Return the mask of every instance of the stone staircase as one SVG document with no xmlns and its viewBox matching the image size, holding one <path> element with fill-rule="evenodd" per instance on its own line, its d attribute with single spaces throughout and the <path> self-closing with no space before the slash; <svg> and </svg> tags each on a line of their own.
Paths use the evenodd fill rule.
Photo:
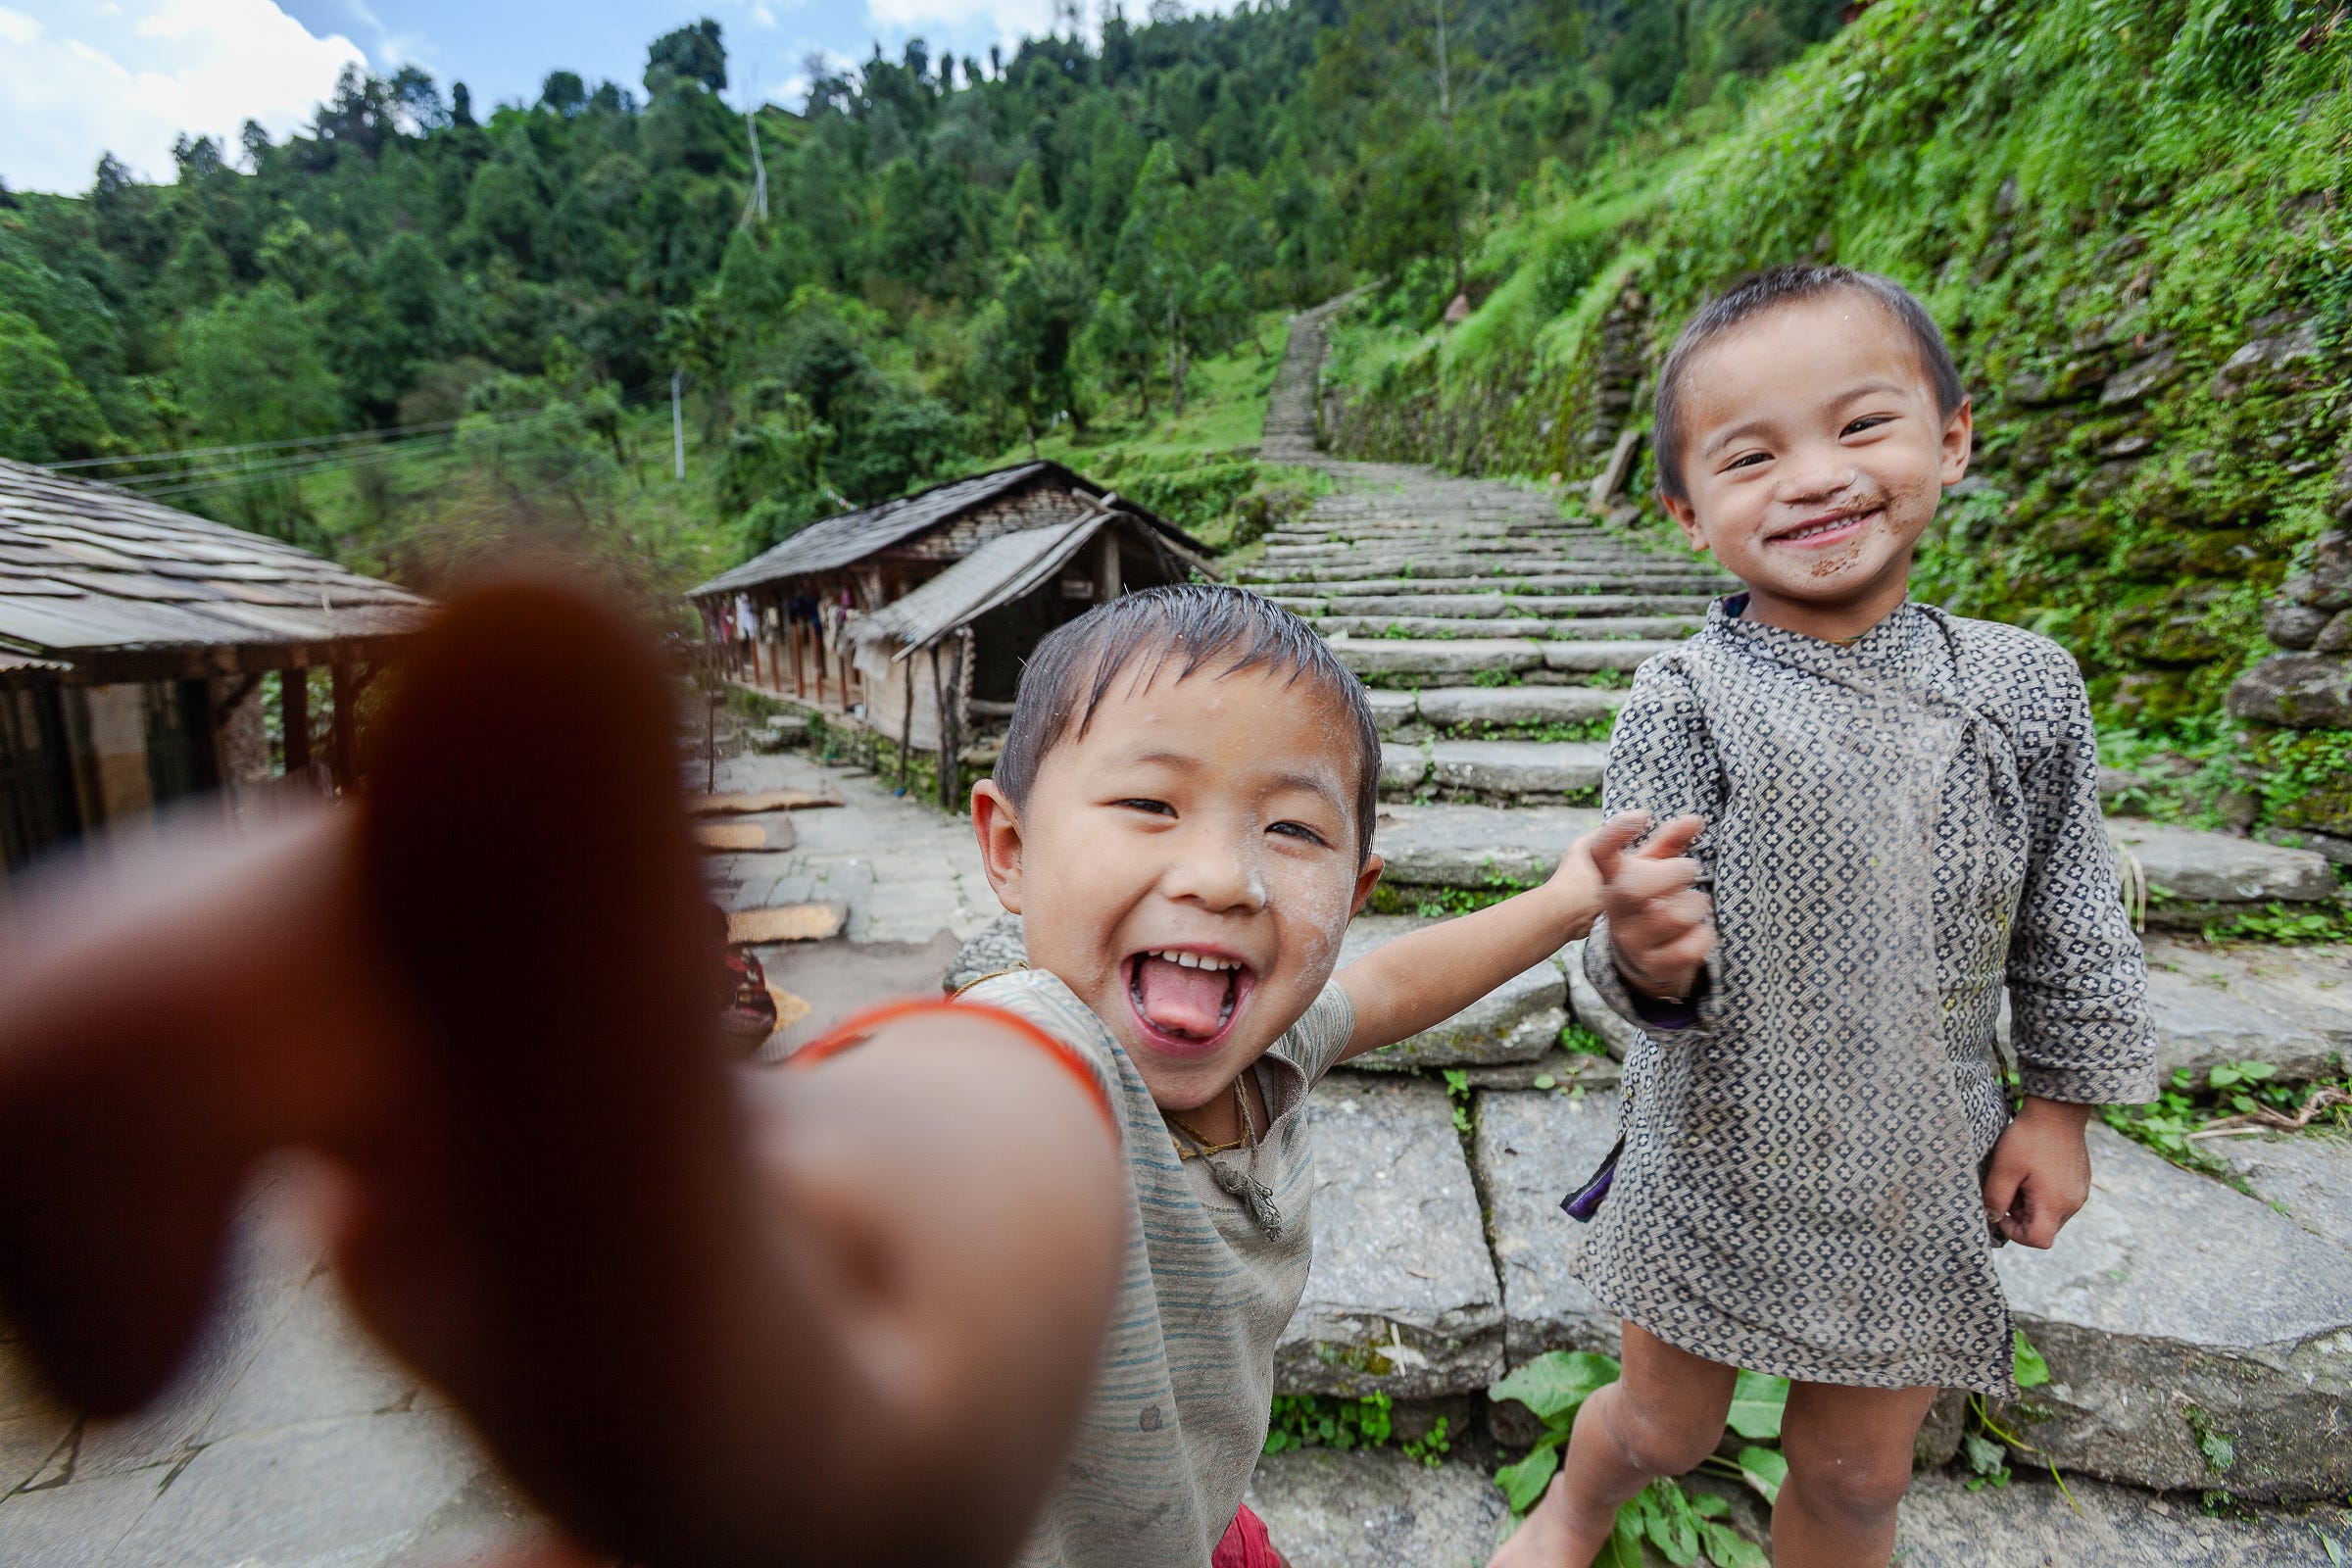
<svg viewBox="0 0 2352 1568">
<path fill-rule="evenodd" d="M 2097 1126 L 2093 1201 L 2050 1253 L 2004 1248 L 1996 1260 L 2023 1329 L 2051 1363 L 2053 1383 L 1995 1416 L 2069 1474 L 2068 1499 L 2021 1453 L 2014 1487 L 1970 1492 L 1952 1462 L 1962 1432 L 1956 1399 L 1929 1423 L 1897 1559 L 1908 1564 L 2275 1564 L 2328 1562 L 2321 1534 L 2352 1550 L 2352 1142 L 2309 1135 L 2214 1141 L 2236 1186 L 2192 1174 Z M 1455 1461 L 1428 1470 L 1393 1452 L 1289 1452 L 1263 1461 L 1252 1496 L 1297 1568 L 1484 1562 L 1503 1512 L 1487 1475 L 1513 1447 L 1509 1414 L 1482 1397 L 1500 1372 L 1549 1348 L 1616 1350 L 1616 1324 L 1567 1273 L 1583 1235 L 1557 1211 L 1558 1197 L 1596 1163 L 1615 1135 L 1618 1066 L 1631 1033 L 1590 991 L 1573 947 L 1436 1028 L 1339 1074 L 1311 1102 L 1319 1171 L 1314 1270 L 1277 1362 L 1284 1392 L 1392 1396 L 1402 1436 L 1445 1414 L 1457 1438 Z M 1321 469 L 1335 486 L 1300 521 L 1276 531 L 1235 577 L 1313 620 L 1371 689 L 1385 743 L 1377 844 L 1388 864 L 1379 906 L 1351 928 L 1344 961 L 1482 895 L 1539 881 L 1576 834 L 1592 825 L 1607 733 L 1631 670 L 1700 623 L 1708 599 L 1733 585 L 1704 565 L 1564 511 L 1544 489 L 1327 458 L 1315 448 L 1316 377 L 1334 304 L 1298 317 L 1264 426 L 1263 457 Z M 2151 886 L 2149 957 L 2165 1070 L 2259 1059 L 2295 1082 L 2341 1075 L 2352 1050 L 2352 948 L 2211 947 L 2164 932 L 2234 910 L 2323 907 L 2342 897 L 2333 869 L 2316 854 L 2120 818 L 2109 829 Z M 2207 1492 L 2238 1499 L 2213 1514 L 2198 1504 Z M 1017 925 L 991 934 L 1017 952 Z"/>
<path fill-rule="evenodd" d="M 1992 1416 L 2067 1473 L 2063 1495 L 2033 1453 L 2018 1452 L 2014 1485 L 1972 1491 L 1957 1463 L 1963 1408 L 1948 1396 L 1921 1437 L 1919 1476 L 1903 1510 L 1898 1560 L 1907 1565 L 2269 1565 L 2329 1562 L 2322 1538 L 2352 1545 L 2352 1141 L 2310 1134 L 2212 1141 L 2234 1185 L 2193 1174 L 2095 1125 L 2093 1200 L 2049 1253 L 2003 1248 L 1995 1259 L 2021 1327 L 2049 1361 L 2053 1381 Z M 1261 1461 L 1251 1498 L 1296 1568 L 1483 1564 L 1504 1514 L 1490 1473 L 1528 1440 L 1483 1392 L 1506 1370 L 1549 1349 L 1617 1350 L 1617 1324 L 1567 1273 L 1584 1237 L 1556 1205 L 1610 1146 L 1629 1028 L 1598 1003 L 1571 946 L 1439 1026 L 1337 1073 L 1309 1102 L 1319 1175 L 1311 1279 L 1276 1361 L 1281 1393 L 1391 1397 L 1399 1441 L 1448 1421 L 1453 1457 L 1431 1469 L 1391 1450 L 1291 1451 Z M 1406 466 L 1333 461 L 1315 450 L 1313 411 L 1327 307 L 1298 317 L 1264 427 L 1263 456 L 1326 472 L 1335 489 L 1235 576 L 1309 617 L 1370 686 L 1383 735 L 1382 891 L 1349 930 L 1343 963 L 1475 898 L 1531 886 L 1592 824 L 1607 733 L 1631 669 L 1693 626 L 1724 579 L 1603 526 L 1567 517 L 1546 491 Z M 2119 817 L 2108 828 L 2148 881 L 2151 988 L 2165 1071 L 2258 1059 L 2294 1083 L 2341 1076 L 2352 1054 L 2352 947 L 2211 947 L 2182 934 L 2218 912 L 2328 906 L 2342 897 L 2333 867 L 2310 852 Z M 1020 957 L 1018 922 L 1006 916 L 959 955 L 950 986 Z M 1733 1498 L 1735 1516 L 1761 1541 L 1752 1499 Z"/>
</svg>

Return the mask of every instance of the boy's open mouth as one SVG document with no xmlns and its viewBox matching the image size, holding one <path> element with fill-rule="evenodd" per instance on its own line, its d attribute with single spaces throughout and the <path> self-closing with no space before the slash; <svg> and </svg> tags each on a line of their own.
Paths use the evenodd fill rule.
<svg viewBox="0 0 2352 1568">
<path fill-rule="evenodd" d="M 1125 960 L 1127 1000 L 1145 1038 L 1157 1051 L 1177 1055 L 1207 1055 L 1221 1047 L 1255 984 L 1253 972 L 1240 958 L 1208 951 L 1170 948 L 1139 952 Z"/>
<path fill-rule="evenodd" d="M 1882 509 L 1876 505 L 1807 521 L 1792 529 L 1770 537 L 1766 544 L 1810 548 L 1826 547 L 1845 541 L 1876 520 Z"/>
</svg>

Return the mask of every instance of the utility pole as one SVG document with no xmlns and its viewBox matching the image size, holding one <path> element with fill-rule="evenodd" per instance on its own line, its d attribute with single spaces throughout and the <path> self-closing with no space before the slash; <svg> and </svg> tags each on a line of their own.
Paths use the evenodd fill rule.
<svg viewBox="0 0 2352 1568">
<path fill-rule="evenodd" d="M 747 220 L 764 223 L 768 216 L 767 184 L 754 112 L 747 112 L 745 118 L 750 141 L 755 182 L 747 212 Z"/>
<path fill-rule="evenodd" d="M 671 392 L 673 422 L 673 445 L 675 479 L 682 481 L 685 476 L 681 395 L 682 389 L 682 369 L 673 369 Z"/>
</svg>

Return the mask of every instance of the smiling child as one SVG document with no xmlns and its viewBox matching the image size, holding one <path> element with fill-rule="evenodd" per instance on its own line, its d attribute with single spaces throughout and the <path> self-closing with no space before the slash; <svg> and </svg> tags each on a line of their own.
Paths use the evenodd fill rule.
<svg viewBox="0 0 2352 1568">
<path fill-rule="evenodd" d="M 2089 1193 L 2083 1125 L 2094 1104 L 2150 1100 L 2156 1087 L 2142 956 L 2126 918 L 2095 792 L 2096 754 L 2086 693 L 2068 654 L 2030 631 L 1953 616 L 1907 598 L 1912 558 L 1945 489 L 1965 475 L 1973 413 L 1938 329 L 1917 302 L 1887 279 L 1828 266 L 1762 272 L 1700 310 L 1662 368 L 1655 430 L 1660 498 L 1695 550 L 1711 551 L 1746 587 L 1717 604 L 1699 635 L 1642 665 L 1613 735 L 1603 792 L 1611 808 L 1701 813 L 1710 824 L 1693 849 L 1711 888 L 1620 908 L 1653 873 L 1637 862 L 1585 949 L 1588 971 L 1606 999 L 1645 1032 L 1627 1056 L 1622 1159 L 1577 1269 L 1596 1298 L 1623 1317 L 1623 1378 L 1582 1407 L 1561 1476 L 1496 1564 L 1584 1568 L 1607 1538 L 1616 1509 L 1652 1478 L 1692 1469 L 1720 1440 L 1738 1367 L 1791 1379 L 1783 1439 L 1789 1471 L 1772 1518 L 1776 1561 L 1811 1568 L 1875 1568 L 1887 1562 L 1917 1430 L 1939 1387 L 2011 1394 L 2012 1327 L 1988 1249 L 2006 1239 L 2045 1249 Z M 1995 1056 L 1993 1023 L 2005 984 L 2023 1099 L 2014 1113 Z"/>
<path fill-rule="evenodd" d="M 1275 1561 L 1242 1498 L 1267 1431 L 1274 1347 L 1301 1296 L 1310 1259 L 1312 1176 L 1303 1108 L 1310 1088 L 1330 1067 L 1438 1023 L 1587 931 L 1599 905 L 1595 850 L 1607 860 L 1645 824 L 1629 818 L 1580 839 L 1547 883 L 1488 909 L 1399 938 L 1333 975 L 1345 929 L 1380 876 L 1372 842 L 1380 745 L 1363 689 L 1304 622 L 1257 595 L 1187 585 L 1114 599 L 1046 638 L 1026 669 L 997 775 L 975 788 L 972 810 L 989 875 L 1005 908 L 1021 914 L 1029 966 L 975 983 L 964 996 L 1021 1015 L 1077 1049 L 1119 1109 L 1133 1213 L 1123 1294 L 1064 1480 L 1021 1558 L 1023 1564 L 1118 1567 Z M 1687 884 L 1696 867 L 1679 857 L 1696 822 L 1656 833 L 1639 864 L 1664 888 Z"/>
</svg>

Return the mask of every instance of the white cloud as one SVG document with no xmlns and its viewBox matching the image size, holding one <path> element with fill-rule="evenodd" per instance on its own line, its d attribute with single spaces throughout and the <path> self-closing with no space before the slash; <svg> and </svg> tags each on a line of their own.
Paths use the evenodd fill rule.
<svg viewBox="0 0 2352 1568">
<path fill-rule="evenodd" d="M 896 34 L 918 29 L 925 24 L 935 24 L 1009 41 L 1022 35 L 1043 35 L 1053 29 L 1054 8 L 1051 0 L 868 0 L 867 12 L 875 27 Z"/>
<path fill-rule="evenodd" d="M 232 157 L 241 123 L 251 117 L 279 137 L 308 121 L 345 64 L 367 64 L 360 48 L 341 33 L 318 38 L 270 0 L 129 0 L 99 15 L 73 0 L 25 0 L 37 15 L 0 8 L 0 34 L 13 46 L 0 51 L 0 177 L 16 188 L 76 192 L 87 189 L 100 154 L 110 151 L 142 176 L 169 176 L 171 142 L 179 133 L 217 136 Z"/>
</svg>

